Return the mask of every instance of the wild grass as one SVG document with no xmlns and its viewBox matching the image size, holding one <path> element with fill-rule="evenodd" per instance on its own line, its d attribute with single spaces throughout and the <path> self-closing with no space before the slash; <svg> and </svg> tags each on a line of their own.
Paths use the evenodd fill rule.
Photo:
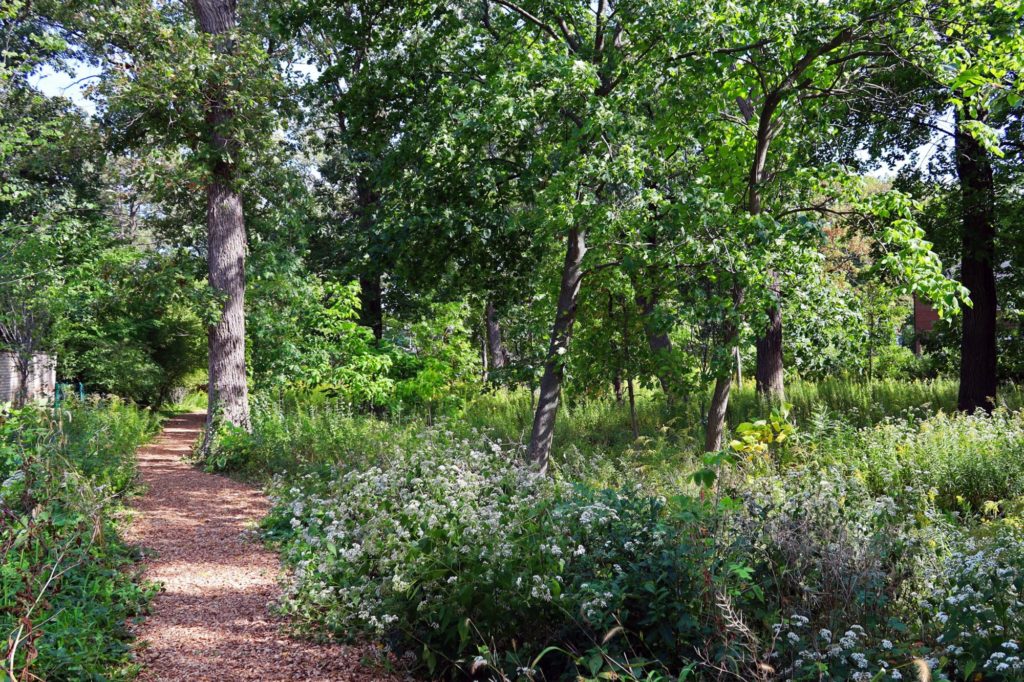
<svg viewBox="0 0 1024 682">
<path fill-rule="evenodd" d="M 259 394 L 252 399 L 253 434 L 228 430 L 219 435 L 218 442 L 206 464 L 213 470 L 231 471 L 251 480 L 266 480 L 274 475 L 327 469 L 340 462 L 356 467 L 380 460 L 403 448 L 414 447 L 428 420 L 414 412 L 376 416 L 353 412 L 349 407 L 317 391 L 306 394 Z M 557 473 L 566 478 L 614 486 L 639 480 L 662 486 L 677 482 L 701 454 L 707 396 L 683 396 L 668 404 L 658 392 L 640 389 L 636 400 L 639 438 L 633 436 L 628 405 L 607 397 L 563 401 L 556 424 L 552 460 Z M 899 416 L 919 420 L 936 413 L 950 412 L 955 408 L 957 388 L 955 381 L 941 379 L 920 381 L 879 380 L 867 384 L 833 379 L 820 382 L 791 381 L 786 389 L 791 418 L 799 427 L 825 415 L 839 416 L 848 427 L 871 426 Z M 438 422 L 457 437 L 474 441 L 481 434 L 516 446 L 528 442 L 534 416 L 529 392 L 500 389 L 476 396 L 459 412 Z M 773 407 L 758 397 L 752 381 L 732 391 L 728 420 L 730 426 L 767 416 Z M 1024 391 L 1010 384 L 1002 389 L 999 402 L 1008 410 L 1024 405 Z M 180 410 L 202 405 L 206 396 L 196 395 L 174 408 Z"/>
</svg>

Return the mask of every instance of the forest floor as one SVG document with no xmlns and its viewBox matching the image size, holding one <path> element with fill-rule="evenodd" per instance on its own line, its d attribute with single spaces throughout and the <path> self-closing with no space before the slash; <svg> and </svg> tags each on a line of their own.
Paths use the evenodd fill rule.
<svg viewBox="0 0 1024 682">
<path fill-rule="evenodd" d="M 259 543 L 255 526 L 271 505 L 257 488 L 217 475 L 202 472 L 183 460 L 201 431 L 206 415 L 194 412 L 169 419 L 158 439 L 138 450 L 139 469 L 146 492 L 135 500 L 133 520 L 126 534 L 129 542 L 141 545 L 144 556 L 144 578 L 162 586 L 151 605 L 150 613 L 135 633 L 143 643 L 138 653 L 142 681 L 269 680 L 323 681 L 334 680 L 386 680 L 389 674 L 360 664 L 360 660 L 373 653 L 364 648 L 318 644 L 290 637 L 284 631 L 285 622 L 269 610 L 280 594 L 277 578 L 280 568 L 277 556 Z"/>
</svg>

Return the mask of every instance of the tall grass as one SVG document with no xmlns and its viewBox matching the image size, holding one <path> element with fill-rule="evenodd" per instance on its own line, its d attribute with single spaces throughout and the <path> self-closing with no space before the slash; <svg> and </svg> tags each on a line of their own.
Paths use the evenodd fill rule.
<svg viewBox="0 0 1024 682">
<path fill-rule="evenodd" d="M 253 398 L 253 434 L 228 430 L 220 434 L 206 465 L 215 470 L 231 471 L 251 480 L 265 480 L 276 474 L 326 472 L 336 464 L 354 468 L 384 460 L 400 449 L 415 447 L 428 425 L 424 416 L 412 413 L 378 416 L 355 413 L 331 397 L 315 391 L 307 394 L 263 394 Z M 562 477 L 613 486 L 639 480 L 660 486 L 679 482 L 700 454 L 704 427 L 703 415 L 708 399 L 706 395 L 681 396 L 670 404 L 654 390 L 639 390 L 636 403 L 639 438 L 633 436 L 628 405 L 607 397 L 564 401 L 556 423 L 552 463 Z M 955 408 L 957 383 L 949 380 L 913 381 L 880 380 L 869 383 L 828 380 L 820 382 L 791 381 L 787 387 L 787 399 L 798 428 L 823 415 L 839 415 L 849 427 L 869 426 L 899 415 L 915 420 Z M 462 412 L 435 424 L 455 437 L 475 442 L 481 433 L 511 444 L 524 445 L 529 438 L 533 417 L 533 405 L 528 391 L 502 390 L 481 394 L 465 406 Z M 730 426 L 769 414 L 771 407 L 757 396 L 752 381 L 732 392 L 728 417 Z M 1024 404 L 1020 388 L 1006 385 L 999 400 L 1010 409 Z"/>
<path fill-rule="evenodd" d="M 940 411 L 951 412 L 956 410 L 958 383 L 949 379 L 898 381 L 889 379 L 861 382 L 838 379 L 828 379 L 818 382 L 797 380 L 787 383 L 785 401 L 790 407 L 790 415 L 798 424 L 823 411 L 844 416 L 844 420 L 855 426 L 868 426 L 896 416 L 926 416 Z M 561 407 L 555 429 L 555 453 L 574 447 L 620 450 L 629 447 L 633 442 L 628 405 L 608 397 L 575 402 L 568 400 Z M 668 447 L 700 447 L 709 395 L 698 394 L 680 397 L 672 404 L 667 403 L 659 392 L 641 390 L 637 398 L 637 414 L 640 434 L 646 442 L 656 441 Z M 529 392 L 501 390 L 482 395 L 466 407 L 462 418 L 466 423 L 510 441 L 521 442 L 529 438 L 533 415 Z M 772 406 L 758 396 L 753 382 L 747 382 L 741 387 L 735 387 L 731 393 L 727 418 L 730 425 L 763 417 L 771 412 Z M 1007 409 L 1014 410 L 1024 406 L 1024 392 L 1018 385 L 1002 386 L 998 402 Z"/>
</svg>

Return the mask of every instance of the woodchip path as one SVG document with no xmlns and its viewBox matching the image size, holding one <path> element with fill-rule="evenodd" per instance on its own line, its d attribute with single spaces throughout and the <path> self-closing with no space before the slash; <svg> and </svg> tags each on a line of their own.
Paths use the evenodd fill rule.
<svg viewBox="0 0 1024 682">
<path fill-rule="evenodd" d="M 143 643 L 137 657 L 143 668 L 140 681 L 274 681 L 385 680 L 386 673 L 359 664 L 366 650 L 338 645 L 320 645 L 288 637 L 282 630 L 283 621 L 268 610 L 280 593 L 276 580 L 280 569 L 276 555 L 261 545 L 252 530 L 270 504 L 258 489 L 224 477 L 203 472 L 182 461 L 201 431 L 205 416 L 201 413 L 183 415 L 170 419 L 158 439 L 138 451 L 140 473 L 147 491 L 134 502 L 135 515 L 127 533 L 127 540 L 143 547 L 146 578 L 163 585 L 151 606 L 151 613 L 135 631 Z"/>
</svg>

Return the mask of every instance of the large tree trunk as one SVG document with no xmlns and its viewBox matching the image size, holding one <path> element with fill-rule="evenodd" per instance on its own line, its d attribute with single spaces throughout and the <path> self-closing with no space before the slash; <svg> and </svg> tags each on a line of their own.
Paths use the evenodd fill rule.
<svg viewBox="0 0 1024 682">
<path fill-rule="evenodd" d="M 705 451 L 712 452 L 720 450 L 725 426 L 729 397 L 732 381 L 732 372 L 727 376 L 721 376 L 717 378 L 708 414 L 705 444 Z"/>
<path fill-rule="evenodd" d="M 227 131 L 232 121 L 233 113 L 225 104 L 225 93 L 221 84 L 211 82 L 208 86 L 206 121 L 211 131 L 210 141 L 215 159 L 207 191 L 208 264 L 210 287 L 225 300 L 220 319 L 209 329 L 208 338 L 209 350 L 208 425 L 213 427 L 213 420 L 218 417 L 233 425 L 248 429 L 250 425 L 245 357 L 245 322 L 244 303 L 246 240 L 242 200 L 235 186 L 234 161 L 237 154 L 237 143 Z M 192 0 L 202 32 L 213 35 L 220 35 L 233 29 L 237 23 L 235 0 Z M 217 46 L 218 51 L 229 52 L 234 48 L 231 40 L 221 40 Z"/>
<path fill-rule="evenodd" d="M 774 401 L 782 401 L 784 397 L 784 369 L 781 301 L 777 274 L 772 273 L 772 287 L 775 300 L 768 310 L 769 322 L 761 336 L 756 340 L 755 380 L 758 394 Z M 775 134 L 772 129 L 772 118 L 781 100 L 780 94 L 776 91 L 767 95 L 759 116 L 754 157 L 748 175 L 748 213 L 753 217 L 763 212 L 761 189 L 764 181 L 769 148 Z M 753 114 L 748 101 L 745 107 L 741 101 L 741 110 L 748 122 Z"/>
<path fill-rule="evenodd" d="M 990 411 L 994 408 L 997 389 L 997 354 L 996 331 L 997 295 L 994 271 L 996 230 L 993 212 L 995 198 L 992 168 L 987 153 L 971 135 L 960 126 L 958 119 L 956 133 L 956 164 L 961 188 L 962 204 L 962 243 L 961 282 L 969 291 L 973 306 L 964 308 L 962 323 L 961 357 L 958 408 L 966 412 L 973 412 L 979 408 Z"/>
<path fill-rule="evenodd" d="M 777 303 L 768 309 L 768 323 L 763 334 L 756 341 L 756 362 L 755 375 L 757 394 L 774 402 L 781 402 L 784 398 L 783 334 L 783 327 L 780 307 Z"/>
<path fill-rule="evenodd" d="M 507 350 L 503 344 L 500 324 L 496 310 L 492 302 L 488 301 L 485 308 L 486 343 L 490 358 L 490 364 L 493 369 L 500 370 L 507 366 L 509 361 Z"/>
<path fill-rule="evenodd" d="M 563 268 L 555 319 L 552 329 L 549 348 L 541 381 L 539 395 L 527 454 L 542 473 L 547 471 L 557 412 L 559 406 L 565 359 L 577 311 L 578 299 L 583 272 L 582 263 L 587 249 L 584 231 L 573 228 L 569 231 L 566 256 Z"/>
</svg>

